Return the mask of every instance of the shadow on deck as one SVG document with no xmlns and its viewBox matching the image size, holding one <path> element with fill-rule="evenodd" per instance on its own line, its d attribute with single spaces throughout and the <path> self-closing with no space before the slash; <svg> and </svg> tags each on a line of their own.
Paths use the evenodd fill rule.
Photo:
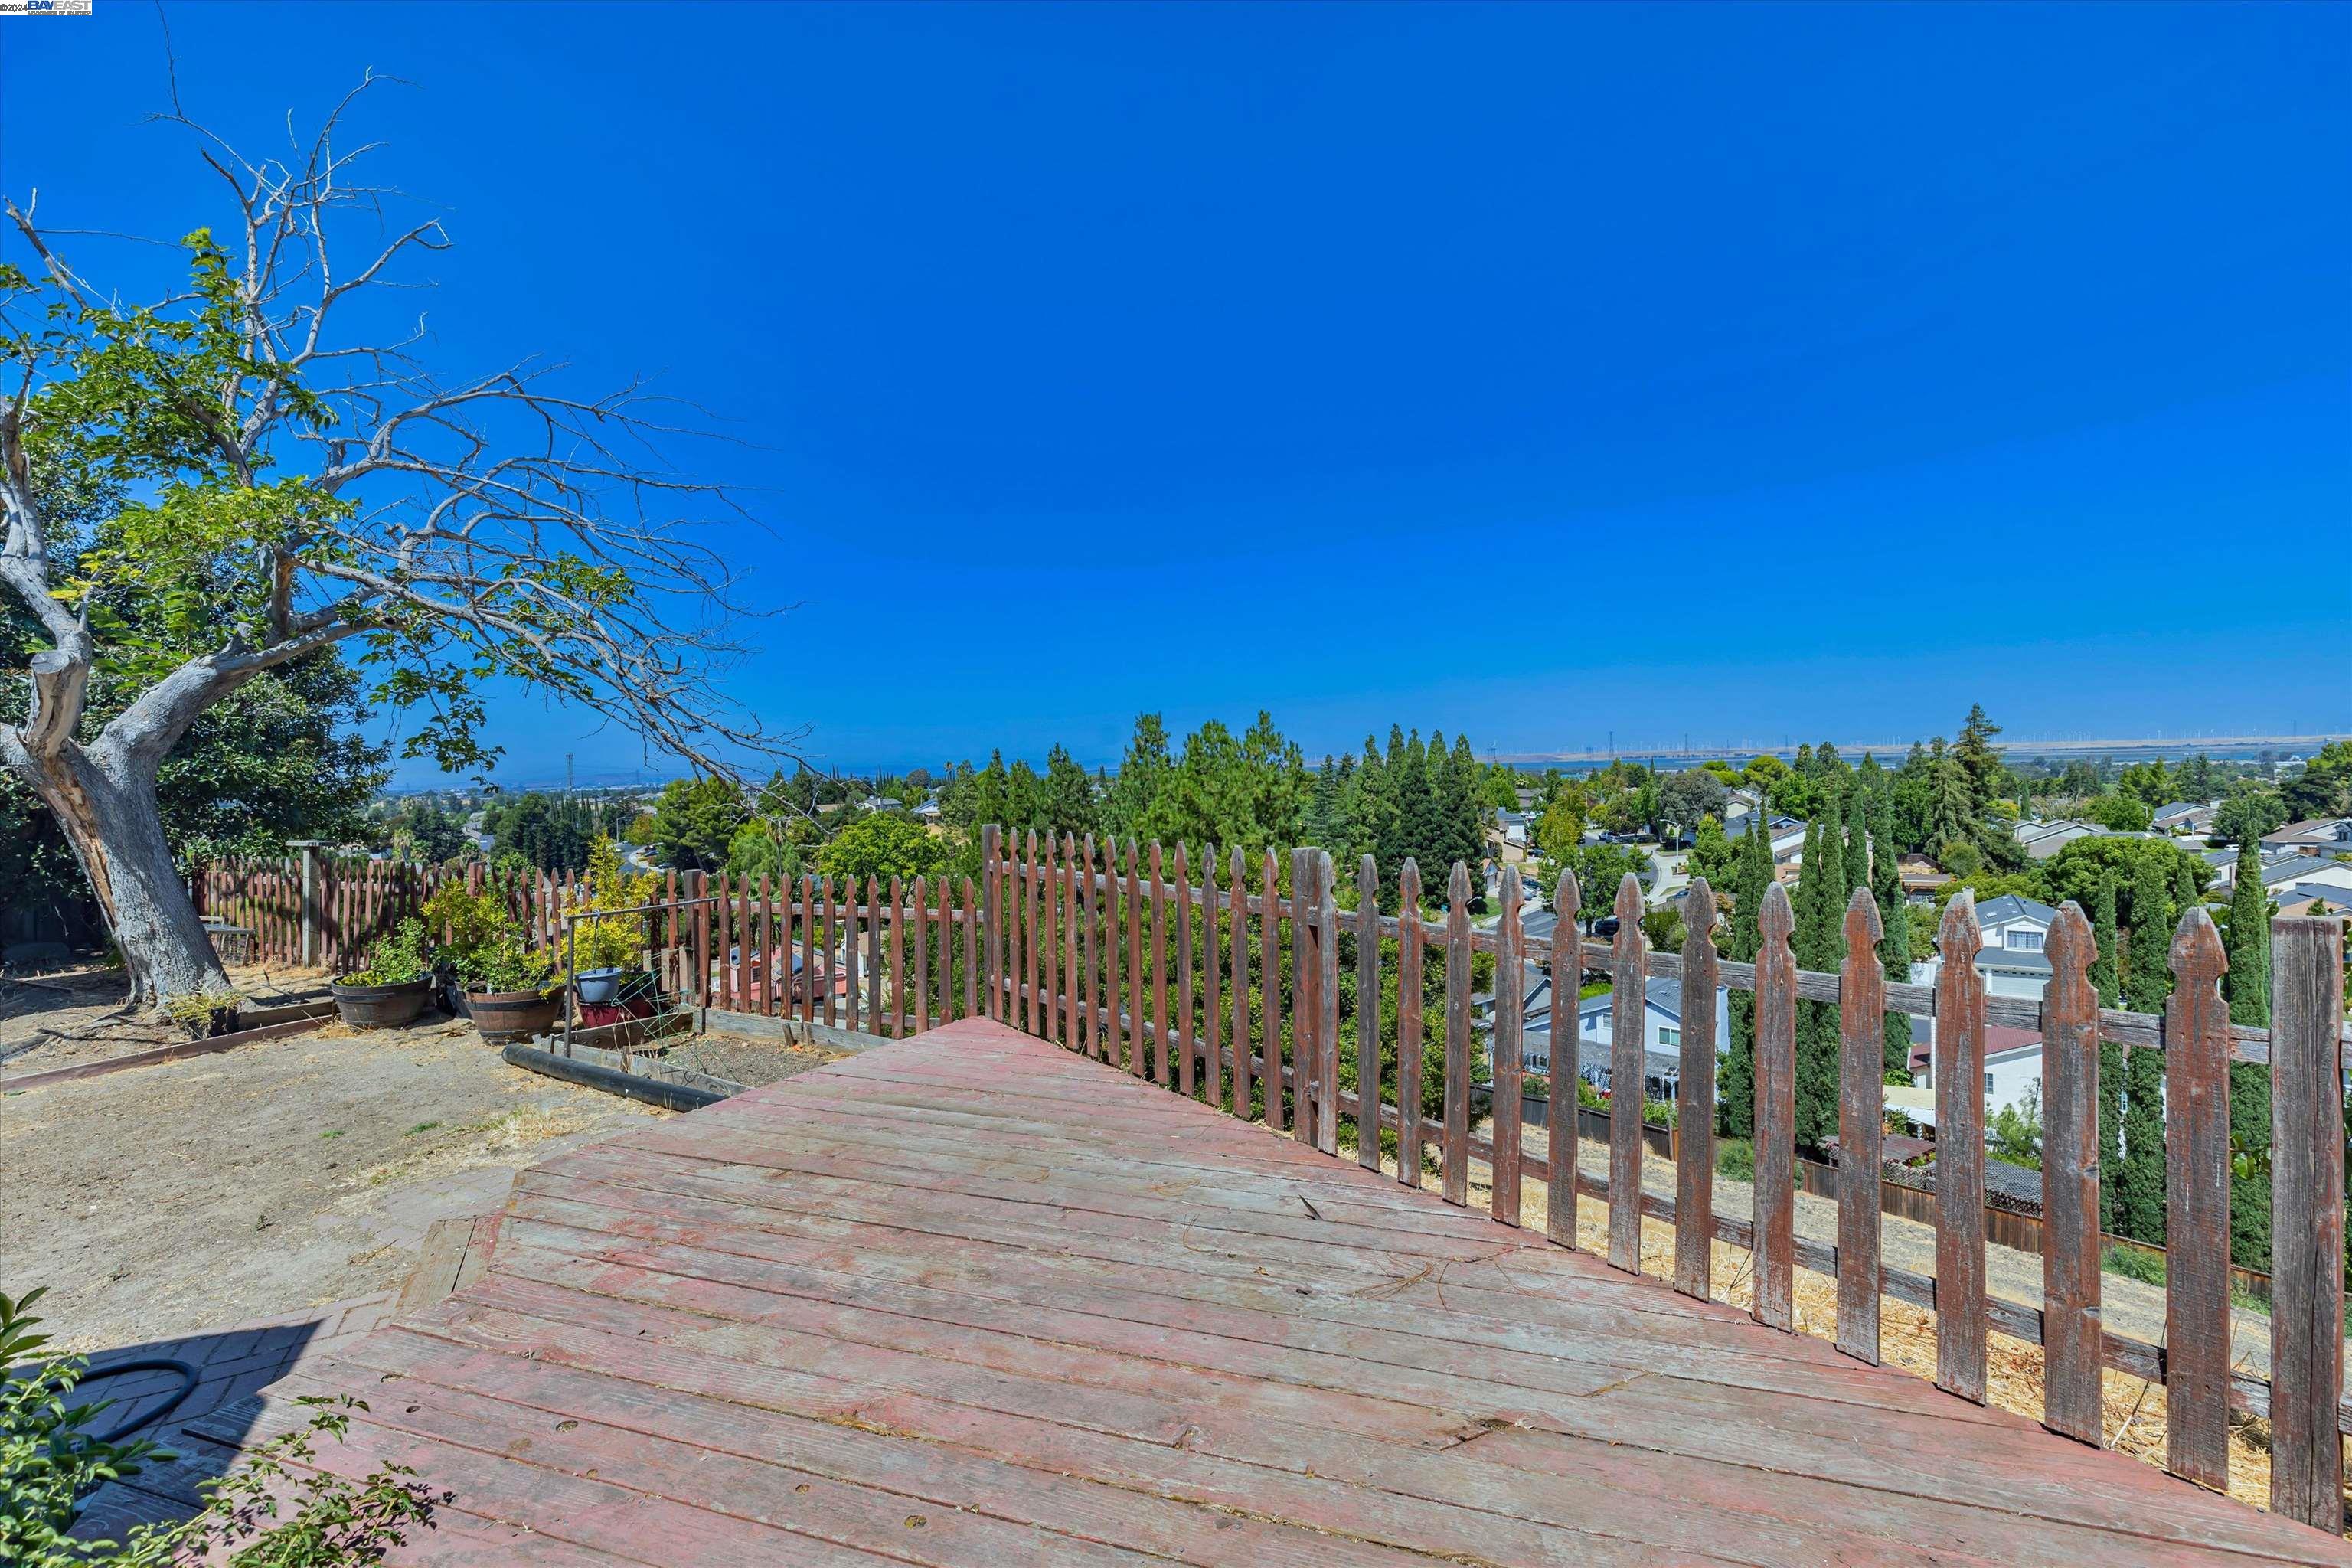
<svg viewBox="0 0 2352 1568">
<path fill-rule="evenodd" d="M 1729 1563 L 2137 1563 L 2233 1560 L 2352 1563 L 2344 1543 L 1800 1337 L 1766 1331 L 1729 1306 L 1692 1300 L 1001 1026 L 967 1020 L 552 1161 L 524 1173 L 499 1222 L 487 1272 L 441 1304 L 336 1346 L 220 1419 L 264 1436 L 295 1423 L 297 1394 L 358 1393 L 373 1408 L 321 1461 L 355 1474 L 382 1458 L 412 1464 L 457 1502 L 395 1562 L 751 1563 L 1139 1563 L 1147 1558 L 1255 1564 Z"/>
</svg>

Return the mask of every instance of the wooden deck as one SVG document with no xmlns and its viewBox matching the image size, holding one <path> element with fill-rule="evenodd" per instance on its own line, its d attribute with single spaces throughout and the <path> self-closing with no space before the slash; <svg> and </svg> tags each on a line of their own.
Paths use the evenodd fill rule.
<svg viewBox="0 0 2352 1568">
<path fill-rule="evenodd" d="M 346 1471 L 393 1458 L 457 1494 L 437 1529 L 394 1558 L 411 1563 L 742 1564 L 1197 1563 L 1328 1568 L 1351 1564 L 2352 1563 L 2343 1542 L 1933 1388 L 1623 1273 L 999 1025 L 968 1020 L 550 1162 L 521 1176 L 478 1276 L 442 1303 L 374 1331 L 270 1390 L 260 1434 L 292 1424 L 291 1395 L 356 1392 L 373 1409 L 323 1460 Z"/>
</svg>

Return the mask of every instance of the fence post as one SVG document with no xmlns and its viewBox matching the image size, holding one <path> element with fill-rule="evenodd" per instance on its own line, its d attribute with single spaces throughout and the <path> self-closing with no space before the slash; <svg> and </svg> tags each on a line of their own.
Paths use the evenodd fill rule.
<svg viewBox="0 0 2352 1568">
<path fill-rule="evenodd" d="M 2343 1013 L 2344 922 L 2339 919 L 2301 917 L 2273 922 L 2271 1069 L 2273 1073 L 2273 1275 L 2272 1506 L 2275 1511 L 2336 1534 L 2342 1524 L 2342 1446 L 2336 1408 L 2342 1374 L 2344 1248 L 2343 1081 L 2338 1037 Z"/>
</svg>

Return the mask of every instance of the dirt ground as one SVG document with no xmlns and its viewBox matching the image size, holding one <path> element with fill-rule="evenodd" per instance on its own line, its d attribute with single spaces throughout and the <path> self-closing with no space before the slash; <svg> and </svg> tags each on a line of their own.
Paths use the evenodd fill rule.
<svg viewBox="0 0 2352 1568">
<path fill-rule="evenodd" d="M 467 1024 L 445 1021 L 401 1030 L 355 1034 L 340 1026 L 198 1058 L 0 1095 L 0 1290 L 51 1288 L 41 1311 L 68 1350 L 137 1343 L 288 1312 L 398 1287 L 432 1221 L 486 1211 L 502 1199 L 515 1169 L 665 1112 L 509 1067 Z M 7 1063 L 16 1073 L 66 1064 L 54 1040 Z M 110 1036 L 110 1057 L 160 1042 Z M 21 1041 L 29 1030 L 23 1014 L 0 1023 Z"/>
<path fill-rule="evenodd" d="M 0 1078 L 110 1058 L 186 1040 L 189 1033 L 177 1026 L 122 1015 L 128 983 L 121 969 L 84 965 L 37 974 L 0 974 Z M 258 965 L 230 969 L 231 980 L 256 1007 L 320 999 L 327 995 L 327 975 L 321 971 Z"/>
</svg>

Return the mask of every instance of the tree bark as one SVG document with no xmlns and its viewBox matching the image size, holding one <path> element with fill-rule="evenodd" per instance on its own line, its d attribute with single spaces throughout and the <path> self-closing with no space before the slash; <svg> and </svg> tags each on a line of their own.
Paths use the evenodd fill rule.
<svg viewBox="0 0 2352 1568">
<path fill-rule="evenodd" d="M 174 997 L 229 991 L 231 984 L 173 862 L 160 812 L 153 769 L 138 762 L 95 756 L 70 742 L 45 755 L 12 755 L 9 765 L 48 806 L 65 834 L 108 922 L 131 978 L 132 1006 L 152 1011 Z"/>
</svg>

